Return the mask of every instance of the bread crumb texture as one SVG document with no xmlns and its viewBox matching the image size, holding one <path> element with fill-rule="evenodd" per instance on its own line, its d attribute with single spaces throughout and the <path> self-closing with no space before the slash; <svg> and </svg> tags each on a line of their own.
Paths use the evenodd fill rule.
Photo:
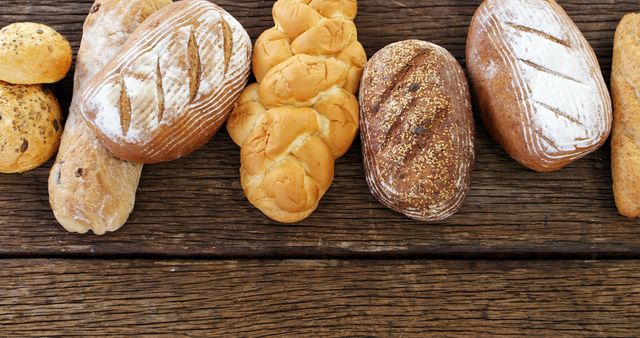
<svg viewBox="0 0 640 338">
<path fill-rule="evenodd" d="M 16 85 L 0 82 L 0 173 L 19 173 L 33 169 L 45 163 L 56 151 L 59 145 L 63 127 L 60 107 L 54 95 L 47 89 L 39 85 Z"/>
<path fill-rule="evenodd" d="M 0 80 L 15 84 L 37 84 L 58 82 L 67 75 L 72 63 L 72 50 L 69 43 L 63 36 L 53 29 L 45 25 L 34 23 L 15 23 L 0 29 Z"/>
</svg>

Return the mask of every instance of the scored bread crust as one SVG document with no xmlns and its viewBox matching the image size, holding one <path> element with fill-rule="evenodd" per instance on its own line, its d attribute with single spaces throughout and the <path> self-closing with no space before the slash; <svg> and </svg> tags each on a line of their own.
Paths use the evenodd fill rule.
<svg viewBox="0 0 640 338">
<path fill-rule="evenodd" d="M 102 146 L 79 114 L 80 95 L 90 79 L 101 69 L 121 47 L 132 32 L 150 15 L 162 7 L 169 4 L 171 0 L 96 0 L 84 24 L 83 36 L 77 58 L 74 82 L 74 93 L 59 152 L 51 170 L 49 178 L 49 198 L 52 210 L 57 220 L 67 231 L 85 233 L 90 230 L 97 234 L 102 234 L 119 229 L 127 220 L 135 204 L 135 197 L 143 165 L 126 162 L 116 158 Z"/>
<path fill-rule="evenodd" d="M 555 1 L 525 0 L 486 0 L 480 6 L 473 17 L 467 42 L 467 65 L 480 116 L 485 127 L 506 152 L 523 165 L 540 172 L 548 172 L 557 170 L 599 148 L 608 138 L 612 122 L 611 101 L 595 53 L 576 25 Z"/>
<path fill-rule="evenodd" d="M 165 7 L 150 17 L 132 34 L 118 54 L 91 81 L 85 89 L 82 97 L 81 112 L 102 143 L 119 158 L 139 163 L 155 163 L 175 160 L 194 151 L 210 140 L 226 119 L 247 81 L 250 70 L 251 42 L 247 33 L 239 22 L 223 9 L 206 0 L 184 0 Z"/>
<path fill-rule="evenodd" d="M 372 194 L 384 205 L 413 219 L 433 222 L 449 218 L 460 208 L 469 189 L 474 161 L 474 126 L 469 88 L 462 68 L 451 54 L 442 47 L 424 41 L 408 40 L 389 45 L 378 52 L 371 58 L 364 71 L 360 91 L 361 117 L 360 124 L 365 174 Z"/>
<path fill-rule="evenodd" d="M 613 55 L 611 84 L 614 107 L 614 123 L 611 138 L 613 187 L 617 208 L 622 215 L 632 218 L 640 217 L 640 60 L 640 13 L 626 14 L 619 24 L 615 34 Z"/>
<path fill-rule="evenodd" d="M 247 87 L 240 98 L 227 124 L 227 128 L 235 143 L 241 146 L 241 181 L 244 192 L 249 201 L 266 215 L 276 221 L 288 223 L 301 221 L 313 212 L 333 180 L 334 161 L 346 152 L 357 134 L 359 120 L 358 103 L 354 95 L 358 89 L 362 70 L 366 62 L 366 54 L 357 39 L 357 31 L 353 21 L 357 12 L 357 2 L 353 0 L 279 0 L 273 6 L 274 27 L 264 32 L 256 41 L 253 57 L 253 70 L 258 82 Z"/>
</svg>

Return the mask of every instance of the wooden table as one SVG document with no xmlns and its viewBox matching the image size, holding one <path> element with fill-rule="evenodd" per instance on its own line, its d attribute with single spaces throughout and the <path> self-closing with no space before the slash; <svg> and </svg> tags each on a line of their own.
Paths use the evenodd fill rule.
<svg viewBox="0 0 640 338">
<path fill-rule="evenodd" d="M 239 151 L 223 130 L 200 151 L 176 162 L 145 167 L 135 210 L 124 229 L 102 237 L 68 234 L 57 224 L 49 208 L 47 189 L 48 166 L 22 175 L 0 175 L 0 336 L 76 336 L 146 334 L 258 336 L 271 334 L 348 336 L 361 335 L 397 336 L 423 334 L 479 337 L 491 334 L 549 336 L 638 336 L 640 332 L 640 224 L 617 215 L 612 196 L 608 146 L 557 173 L 541 174 L 528 171 L 509 158 L 478 125 L 477 160 L 471 192 L 461 211 L 447 222 L 433 225 L 417 223 L 385 209 L 369 194 L 363 174 L 359 142 L 337 163 L 335 182 L 315 214 L 297 226 L 276 225 L 247 203 L 239 183 Z M 358 20 L 359 36 L 369 55 L 389 43 L 410 38 L 425 39 L 446 47 L 464 64 L 465 39 L 470 18 L 480 1 L 361 0 Z M 640 11 L 638 0 L 560 1 L 596 49 L 606 78 L 610 73 L 613 31 L 624 12 Z M 0 27 L 15 21 L 46 22 L 66 36 L 77 51 L 83 22 L 91 1 L 0 0 Z M 271 25 L 271 1 L 247 0 L 219 0 L 219 4 L 236 16 L 254 38 Z M 70 104 L 72 75 L 54 87 L 64 107 Z"/>
</svg>

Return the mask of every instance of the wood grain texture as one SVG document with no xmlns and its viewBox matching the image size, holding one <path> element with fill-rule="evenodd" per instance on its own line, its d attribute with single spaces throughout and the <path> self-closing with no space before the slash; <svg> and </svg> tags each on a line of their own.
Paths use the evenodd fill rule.
<svg viewBox="0 0 640 338">
<path fill-rule="evenodd" d="M 335 181 L 316 213 L 304 222 L 293 226 L 278 225 L 268 220 L 249 204 L 243 196 L 238 173 L 240 151 L 223 130 L 201 150 L 180 161 L 145 167 L 135 210 L 129 222 L 120 232 L 103 237 L 70 235 L 56 224 L 48 204 L 47 185 L 48 166 L 26 174 L 0 176 L 0 256 L 50 255 L 125 255 L 132 254 L 230 257 L 234 256 L 309 257 L 369 256 L 505 254 L 509 253 L 551 255 L 573 254 L 593 257 L 599 255 L 640 255 L 640 225 L 617 215 L 612 197 L 608 146 L 555 174 L 539 174 L 526 170 L 508 157 L 479 126 L 476 143 L 477 161 L 469 196 L 460 212 L 448 221 L 434 225 L 421 224 L 387 210 L 370 195 L 365 181 L 359 143 L 355 144 L 348 154 L 337 162 Z M 360 0 L 360 10 L 357 22 L 360 39 L 370 55 L 388 43 L 410 38 L 430 40 L 449 49 L 462 63 L 468 24 L 479 1 Z M 607 78 L 609 74 L 613 34 L 617 22 L 625 12 L 640 11 L 638 1 L 598 1 L 566 0 L 560 2 L 594 46 Z M 82 24 L 91 1 L 0 0 L 0 26 L 16 21 L 38 21 L 52 25 L 69 39 L 76 51 L 80 40 Z M 238 19 L 254 39 L 265 29 L 272 26 L 270 14 L 272 1 L 247 0 L 243 1 L 222 0 L 217 2 Z M 54 87 L 64 107 L 68 107 L 72 86 L 70 77 Z"/>
<path fill-rule="evenodd" d="M 640 329 L 640 261 L 606 262 L 558 261 L 549 262 L 497 261 L 279 261 L 128 261 L 4 260 L 0 277 L 0 336 L 41 336 L 152 335 L 257 337 L 271 335 L 304 336 L 434 336 L 479 337 L 488 335 L 570 337 L 584 336 L 633 337 Z"/>
</svg>

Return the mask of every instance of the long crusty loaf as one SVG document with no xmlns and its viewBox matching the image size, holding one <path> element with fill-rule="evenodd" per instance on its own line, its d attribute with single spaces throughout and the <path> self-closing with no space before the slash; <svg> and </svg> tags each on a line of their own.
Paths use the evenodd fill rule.
<svg viewBox="0 0 640 338">
<path fill-rule="evenodd" d="M 120 52 L 91 80 L 84 91 L 81 104 L 81 112 L 102 143 L 119 158 L 139 163 L 154 163 L 173 160 L 191 153 L 209 140 L 224 122 L 245 85 L 250 71 L 251 41 L 241 24 L 223 9 L 206 0 L 184 0 L 165 7 L 147 19 L 129 38 Z"/>
<path fill-rule="evenodd" d="M 537 171 L 546 172 L 557 170 L 599 148 L 607 140 L 611 126 L 611 101 L 594 51 L 573 21 L 554 0 L 485 0 L 477 10 L 471 23 L 467 44 L 467 65 L 480 116 L 484 125 L 493 137 L 509 155 L 522 164 Z"/>
<path fill-rule="evenodd" d="M 461 67 L 453 56 L 443 48 L 425 41 L 409 40 L 395 43 L 383 48 L 372 57 L 364 71 L 360 91 L 361 117 L 360 124 L 365 173 L 372 194 L 385 206 L 420 221 L 438 221 L 448 218 L 460 208 L 469 188 L 474 160 L 474 126 L 470 95 L 467 80 Z"/>
<path fill-rule="evenodd" d="M 633 218 L 640 216 L 640 13 L 625 15 L 616 30 L 614 42 L 611 83 L 614 107 L 614 122 L 611 141 L 613 186 L 616 204 L 619 211 L 622 215 Z"/>
<path fill-rule="evenodd" d="M 115 54 L 138 25 L 158 9 L 170 3 L 170 0 L 96 0 L 85 22 L 81 46 L 77 57 L 73 99 L 58 155 L 50 173 L 49 182 L 50 203 L 56 218 L 65 229 L 72 232 L 85 233 L 90 230 L 97 234 L 118 230 L 126 221 L 134 206 L 136 192 L 141 172 L 142 166 L 117 159 L 100 144 L 79 114 L 78 109 L 80 96 L 87 83 Z"/>
<path fill-rule="evenodd" d="M 262 34 L 257 40 L 253 57 L 254 72 L 259 83 L 246 88 L 226 126 L 231 136 L 241 148 L 241 182 L 246 196 L 251 203 L 272 219 L 282 222 L 297 222 L 307 217 L 314 211 L 333 180 L 334 161 L 348 150 L 358 130 L 358 103 L 355 96 L 366 59 L 366 54 L 357 39 L 357 33 L 353 20 L 357 11 L 356 0 L 316 0 L 312 1 L 278 0 L 273 7 L 273 15 L 276 26 Z"/>
</svg>

